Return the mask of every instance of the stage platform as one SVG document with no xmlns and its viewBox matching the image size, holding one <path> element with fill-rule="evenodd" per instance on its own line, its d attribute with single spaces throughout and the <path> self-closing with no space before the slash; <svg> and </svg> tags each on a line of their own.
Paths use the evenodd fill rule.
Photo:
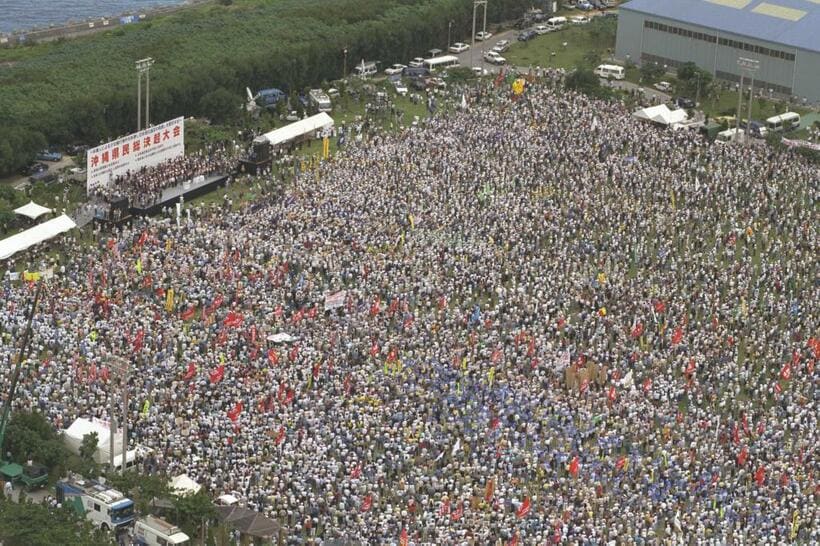
<svg viewBox="0 0 820 546">
<path fill-rule="evenodd" d="M 153 203 L 143 206 L 131 205 L 129 209 L 130 213 L 137 216 L 151 216 L 156 214 L 166 207 L 174 207 L 182 196 L 186 202 L 199 196 L 209 193 L 219 187 L 224 187 L 227 180 L 230 174 L 221 174 L 219 175 L 212 175 L 198 182 L 193 182 L 187 186 L 184 184 L 165 189 L 159 199 Z"/>
</svg>

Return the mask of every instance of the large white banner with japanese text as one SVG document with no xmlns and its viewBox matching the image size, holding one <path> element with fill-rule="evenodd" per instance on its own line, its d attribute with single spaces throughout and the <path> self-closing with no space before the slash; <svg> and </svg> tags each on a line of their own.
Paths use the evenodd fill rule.
<svg viewBox="0 0 820 546">
<path fill-rule="evenodd" d="M 168 160 L 184 155 L 184 116 L 174 119 L 94 148 L 87 151 L 87 190 L 97 187 L 107 187 L 117 176 L 146 167 L 151 167 Z"/>
</svg>

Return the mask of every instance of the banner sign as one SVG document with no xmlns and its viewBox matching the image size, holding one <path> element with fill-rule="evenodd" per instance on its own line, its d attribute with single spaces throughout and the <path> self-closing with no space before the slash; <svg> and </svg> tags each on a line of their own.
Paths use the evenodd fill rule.
<svg viewBox="0 0 820 546">
<path fill-rule="evenodd" d="M 820 144 L 816 143 L 812 143 L 804 140 L 792 140 L 784 138 L 780 140 L 783 144 L 789 147 L 803 147 L 817 151 L 820 151 Z"/>
<path fill-rule="evenodd" d="M 345 302 L 347 291 L 343 290 L 332 294 L 325 294 L 324 309 L 325 311 L 335 309 L 343 306 Z"/>
<path fill-rule="evenodd" d="M 136 171 L 143 167 L 151 167 L 168 160 L 184 156 L 184 117 L 180 117 L 88 150 L 87 155 L 87 190 L 97 187 L 107 187 L 117 176 Z"/>
</svg>

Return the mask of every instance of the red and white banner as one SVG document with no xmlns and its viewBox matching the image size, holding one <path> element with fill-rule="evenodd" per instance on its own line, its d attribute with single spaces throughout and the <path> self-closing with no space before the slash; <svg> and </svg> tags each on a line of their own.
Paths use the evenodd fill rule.
<svg viewBox="0 0 820 546">
<path fill-rule="evenodd" d="M 338 308 L 344 305 L 347 294 L 347 290 L 343 290 L 337 292 L 333 294 L 325 294 L 324 303 L 324 310 L 326 311 Z"/>
<path fill-rule="evenodd" d="M 143 167 L 151 167 L 168 160 L 184 156 L 184 116 L 174 119 L 91 149 L 87 150 L 87 190 L 97 187 L 106 187 L 117 177 L 129 171 L 134 172 Z"/>
</svg>

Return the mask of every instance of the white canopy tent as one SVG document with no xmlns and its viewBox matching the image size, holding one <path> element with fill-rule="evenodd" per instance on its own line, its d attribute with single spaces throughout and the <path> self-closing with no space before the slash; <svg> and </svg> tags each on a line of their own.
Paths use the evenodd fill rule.
<svg viewBox="0 0 820 546">
<path fill-rule="evenodd" d="M 671 110 L 664 104 L 654 106 L 641 109 L 633 113 L 634 117 L 668 126 L 686 121 L 688 117 L 685 110 L 681 109 L 675 110 Z"/>
<path fill-rule="evenodd" d="M 25 205 L 14 210 L 15 213 L 29 218 L 34 220 L 43 215 L 52 212 L 52 209 L 44 207 L 31 201 Z"/>
<path fill-rule="evenodd" d="M 174 492 L 180 495 L 190 494 L 194 495 L 202 489 L 202 486 L 200 485 L 185 474 L 182 474 L 169 481 L 169 488 Z"/>
<path fill-rule="evenodd" d="M 71 218 L 64 214 L 59 217 L 40 224 L 31 228 L 0 241 L 0 260 L 7 259 L 18 252 L 59 235 L 76 227 L 76 225 Z"/>
<path fill-rule="evenodd" d="M 314 133 L 318 130 L 324 130 L 333 127 L 334 123 L 333 119 L 325 112 L 322 112 L 301 120 L 294 122 L 283 127 L 269 132 L 256 138 L 253 142 L 260 143 L 266 141 L 273 146 L 279 145 Z"/>
<path fill-rule="evenodd" d="M 98 464 L 108 463 L 110 459 L 110 429 L 106 422 L 95 419 L 90 420 L 82 418 L 78 418 L 63 432 L 63 439 L 66 446 L 72 453 L 78 455 L 84 436 L 96 432 L 98 438 L 97 448 L 93 457 Z M 122 449 L 122 430 L 114 433 L 114 453 L 115 457 L 121 457 Z"/>
</svg>

